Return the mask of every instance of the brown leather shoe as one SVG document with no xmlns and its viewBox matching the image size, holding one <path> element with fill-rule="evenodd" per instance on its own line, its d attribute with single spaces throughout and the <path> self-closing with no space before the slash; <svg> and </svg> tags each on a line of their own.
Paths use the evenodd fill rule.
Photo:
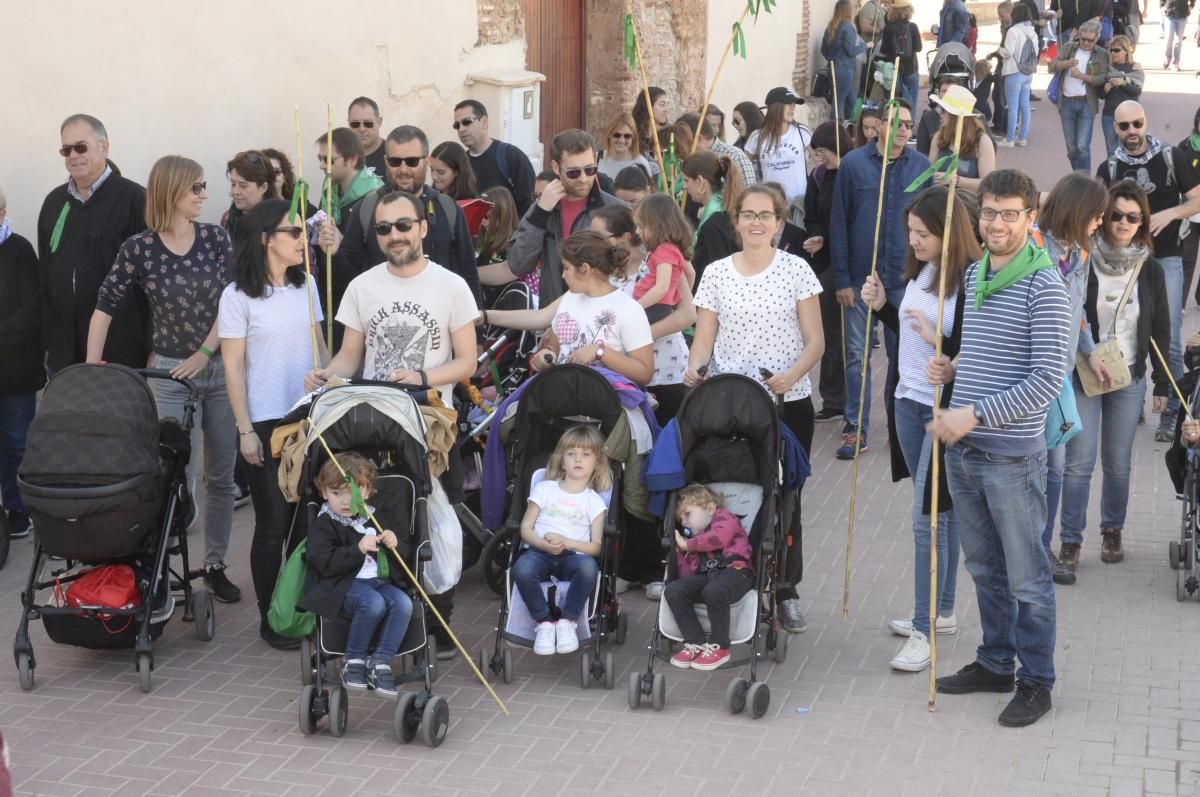
<svg viewBox="0 0 1200 797">
<path fill-rule="evenodd" d="M 1081 545 L 1077 543 L 1062 543 L 1058 555 L 1059 563 L 1071 573 L 1075 573 L 1078 565 Z"/>
<path fill-rule="evenodd" d="M 1122 561 L 1124 557 L 1122 542 L 1122 529 L 1102 528 L 1102 544 L 1100 557 L 1102 562 L 1107 563 L 1118 563 Z"/>
</svg>

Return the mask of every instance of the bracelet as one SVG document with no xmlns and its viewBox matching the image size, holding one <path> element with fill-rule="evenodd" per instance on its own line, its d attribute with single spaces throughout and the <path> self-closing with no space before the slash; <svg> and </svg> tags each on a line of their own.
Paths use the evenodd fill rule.
<svg viewBox="0 0 1200 797">
<path fill-rule="evenodd" d="M 239 436 L 257 435 L 256 434 L 256 432 L 252 431 L 248 431 L 250 432 L 239 432 Z"/>
<path fill-rule="evenodd" d="M 485 326 L 489 325 L 488 318 L 487 310 L 483 308 L 482 313 L 482 319 Z"/>
<path fill-rule="evenodd" d="M 206 356 L 210 361 L 214 356 L 215 352 L 211 350 L 204 345 L 198 347 L 198 351 Z"/>
</svg>

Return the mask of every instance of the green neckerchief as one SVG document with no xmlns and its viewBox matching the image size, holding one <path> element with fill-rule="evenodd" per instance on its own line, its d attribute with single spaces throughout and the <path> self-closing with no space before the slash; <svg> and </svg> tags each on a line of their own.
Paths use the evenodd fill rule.
<svg viewBox="0 0 1200 797">
<path fill-rule="evenodd" d="M 1027 242 L 1026 247 L 1010 262 L 993 276 L 990 270 L 990 252 L 985 252 L 978 268 L 974 290 L 974 309 L 979 310 L 986 299 L 1004 289 L 1009 287 L 1040 270 L 1054 266 L 1043 248 L 1035 246 L 1032 242 Z"/>
<path fill-rule="evenodd" d="M 369 521 L 370 515 L 359 487 L 353 478 L 349 473 L 345 473 L 344 477 L 351 491 L 351 515 Z M 381 548 L 376 551 L 377 572 L 380 579 L 387 580 L 389 576 L 389 567 L 385 551 Z"/>
<path fill-rule="evenodd" d="M 1195 153 L 1200 153 L 1200 133 L 1194 132 L 1189 136 L 1189 142 L 1190 146 Z"/>
<path fill-rule="evenodd" d="M 344 193 L 339 190 L 337 193 L 339 206 L 335 209 L 339 210 L 348 208 L 364 196 L 378 189 L 384 185 L 383 180 L 364 167 L 356 174 L 349 187 Z"/>
<path fill-rule="evenodd" d="M 58 249 L 65 226 L 65 224 L 70 208 L 70 201 L 68 200 L 64 205 L 59 214 L 53 229 L 50 241 L 50 253 L 54 254 Z"/>
</svg>

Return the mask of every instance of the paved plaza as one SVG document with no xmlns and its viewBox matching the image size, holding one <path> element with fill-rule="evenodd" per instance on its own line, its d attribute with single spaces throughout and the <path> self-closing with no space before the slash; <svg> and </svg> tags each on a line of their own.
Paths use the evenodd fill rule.
<svg viewBox="0 0 1200 797">
<path fill-rule="evenodd" d="M 760 720 L 726 714 L 721 699 L 733 672 L 684 672 L 662 665 L 668 684 L 664 711 L 627 709 L 624 685 L 630 671 L 645 666 L 645 645 L 657 606 L 634 590 L 623 603 L 631 615 L 629 640 L 617 653 L 617 689 L 579 689 L 576 656 L 542 659 L 518 652 L 514 682 L 494 687 L 512 714 L 504 718 L 462 660 L 443 665 L 435 690 L 451 701 L 451 728 L 442 748 L 397 744 L 391 733 L 392 704 L 368 695 L 351 695 L 350 728 L 340 740 L 323 730 L 308 738 L 298 730 L 299 655 L 272 650 L 259 640 L 248 562 L 253 515 L 250 507 L 237 512 L 229 575 L 247 595 L 239 605 L 217 605 L 217 638 L 203 644 L 176 618 L 156 646 L 153 692 L 140 692 L 131 652 L 100 653 L 51 644 L 35 622 L 36 689 L 21 691 L 14 667 L 0 677 L 0 726 L 10 746 L 16 792 L 23 795 L 438 795 L 780 795 L 922 797 L 940 795 L 1200 796 L 1200 601 L 1175 602 L 1175 574 L 1166 563 L 1167 541 L 1178 536 L 1179 508 L 1162 462 L 1165 445 L 1153 442 L 1154 415 L 1138 430 L 1125 562 L 1106 566 L 1099 561 L 1098 499 L 1093 504 L 1077 585 L 1058 588 L 1057 684 L 1053 712 L 1030 728 L 1006 730 L 995 722 L 1009 695 L 941 696 L 935 713 L 927 710 L 927 674 L 897 673 L 887 665 L 901 644 L 885 624 L 912 611 L 911 482 L 891 483 L 881 396 L 876 392 L 870 452 L 862 458 L 848 620 L 840 616 L 851 465 L 833 458 L 841 423 L 818 424 L 811 477 L 804 492 L 805 578 L 799 590 L 810 627 L 791 641 L 787 662 L 759 669 L 771 689 L 770 711 Z M 1200 97 L 1197 48 L 1186 46 L 1184 74 L 1161 72 L 1157 27 L 1147 26 L 1138 59 L 1148 67 L 1146 102 L 1153 132 L 1174 143 L 1185 135 Z M 1068 168 L 1055 108 L 1037 102 L 1029 148 L 999 151 L 1000 166 L 1025 169 L 1047 190 Z M 453 628 L 471 651 L 491 641 L 498 604 L 475 569 L 463 576 Z M 973 586 L 964 569 L 959 573 L 958 635 L 938 637 L 939 671 L 946 675 L 971 661 L 980 636 Z M 9 564 L 0 573 L 0 640 L 11 640 L 34 544 L 15 540 Z M 1194 303 L 1185 312 L 1185 333 L 1200 327 Z M 1092 162 L 1103 158 L 1103 141 L 1097 120 Z M 878 357 L 876 386 L 882 386 L 884 357 Z"/>
</svg>

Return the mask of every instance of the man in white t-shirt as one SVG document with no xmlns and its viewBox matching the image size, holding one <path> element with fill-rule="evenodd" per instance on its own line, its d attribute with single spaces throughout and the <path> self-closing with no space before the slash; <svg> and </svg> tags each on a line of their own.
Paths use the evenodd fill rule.
<svg viewBox="0 0 1200 797">
<path fill-rule="evenodd" d="M 478 314 L 470 289 L 462 278 L 430 260 L 423 253 L 422 240 L 429 231 L 418 200 L 408 192 L 396 191 L 382 197 L 375 210 L 375 232 L 388 259 L 351 280 L 335 318 L 346 327 L 341 349 L 326 368 L 309 371 L 304 384 L 310 391 L 324 384 L 332 376 L 353 377 L 361 371 L 363 378 L 437 387 L 446 406 L 451 406 L 452 385 L 475 372 L 475 319 Z"/>
</svg>

